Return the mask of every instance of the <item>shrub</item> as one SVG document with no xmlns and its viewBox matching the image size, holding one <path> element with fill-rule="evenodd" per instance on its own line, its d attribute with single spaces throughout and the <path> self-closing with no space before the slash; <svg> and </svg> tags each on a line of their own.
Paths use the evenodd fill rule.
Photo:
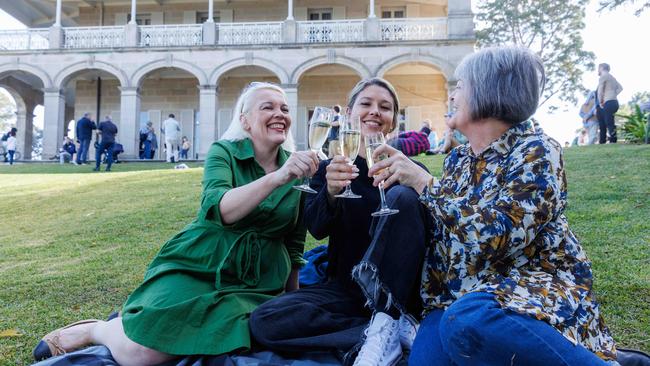
<svg viewBox="0 0 650 366">
<path fill-rule="evenodd" d="M 650 131 L 647 131 L 648 125 L 648 113 L 642 112 L 639 105 L 634 104 L 632 113 L 628 115 L 617 115 L 625 120 L 621 126 L 622 130 L 621 133 L 623 138 L 630 143 L 643 143 L 646 136 Z"/>
</svg>

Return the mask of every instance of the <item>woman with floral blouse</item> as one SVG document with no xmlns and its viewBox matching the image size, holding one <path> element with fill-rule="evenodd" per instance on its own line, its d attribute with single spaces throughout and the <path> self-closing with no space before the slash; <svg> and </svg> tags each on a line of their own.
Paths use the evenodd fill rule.
<svg viewBox="0 0 650 366">
<path fill-rule="evenodd" d="M 457 86 L 450 98 L 455 115 L 446 124 L 467 136 L 468 143 L 455 148 L 445 160 L 442 177 L 437 180 L 389 145 L 378 149 L 375 154 L 388 154 L 389 158 L 375 164 L 367 175 L 378 174 L 375 184 L 386 178 L 386 184 L 399 183 L 421 192 L 420 201 L 428 208 L 434 222 L 424 267 L 421 292 L 424 308 L 424 316 L 408 362 L 414 365 L 596 365 L 615 364 L 616 355 L 615 344 L 604 322 L 593 292 L 591 265 L 578 241 L 569 228 L 564 212 L 568 198 L 561 145 L 541 132 L 533 132 L 523 124 L 536 110 L 545 79 L 541 59 L 523 48 L 505 47 L 486 49 L 466 57 L 456 71 Z"/>
</svg>

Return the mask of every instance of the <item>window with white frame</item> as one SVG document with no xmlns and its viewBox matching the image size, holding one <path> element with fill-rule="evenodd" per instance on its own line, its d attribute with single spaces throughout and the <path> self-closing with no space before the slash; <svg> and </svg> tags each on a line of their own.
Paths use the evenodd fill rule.
<svg viewBox="0 0 650 366">
<path fill-rule="evenodd" d="M 206 22 L 208 18 L 208 12 L 197 12 L 197 22 L 198 24 Z M 219 11 L 214 11 L 213 14 L 213 20 L 216 24 L 220 22 L 220 15 Z"/>
<path fill-rule="evenodd" d="M 139 25 L 151 25 L 152 19 L 152 17 L 150 13 L 143 13 L 139 14 L 136 14 L 136 23 Z M 130 22 L 131 20 L 131 14 L 127 14 L 127 21 Z"/>
<path fill-rule="evenodd" d="M 308 11 L 308 19 L 313 21 L 316 20 L 332 20 L 333 10 L 332 8 L 309 8 Z"/>
<path fill-rule="evenodd" d="M 406 12 L 406 8 L 404 7 L 382 7 L 381 10 L 381 17 L 384 18 L 405 18 Z"/>
</svg>

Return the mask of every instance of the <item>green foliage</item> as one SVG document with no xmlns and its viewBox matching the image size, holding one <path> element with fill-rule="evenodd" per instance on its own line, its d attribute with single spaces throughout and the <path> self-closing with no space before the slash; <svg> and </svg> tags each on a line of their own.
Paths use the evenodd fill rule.
<svg viewBox="0 0 650 366">
<path fill-rule="evenodd" d="M 621 127 L 621 135 L 627 142 L 634 143 L 639 143 L 644 141 L 647 132 L 648 124 L 648 113 L 642 112 L 639 104 L 632 105 L 632 113 L 628 114 L 618 114 L 616 115 L 624 120 L 624 121 Z"/>
<path fill-rule="evenodd" d="M 630 5 L 632 4 L 641 3 L 641 1 L 633 0 L 600 0 L 600 7 L 599 11 L 606 9 L 611 11 L 620 6 L 625 5 Z M 647 9 L 650 9 L 650 1 L 646 1 L 635 10 L 635 15 L 638 16 Z"/>
<path fill-rule="evenodd" d="M 477 23 L 477 39 L 480 47 L 500 45 L 517 45 L 526 47 L 537 53 L 543 61 L 546 72 L 547 82 L 540 106 L 555 96 L 562 101 L 577 103 L 575 94 L 577 90 L 585 91 L 581 81 L 585 70 L 594 70 L 594 53 L 583 50 L 582 31 L 585 27 L 585 8 L 589 0 L 513 0 L 480 0 L 478 4 Z M 552 104 L 549 109 L 556 109 Z"/>
<path fill-rule="evenodd" d="M 3 92 L 4 90 L 0 92 L 0 133 L 3 133 L 10 128 L 10 124 L 15 116 L 15 111 L 16 107 L 14 102 Z"/>
<path fill-rule="evenodd" d="M 80 319 L 103 318 L 120 307 L 128 295 L 141 282 L 147 266 L 162 244 L 195 218 L 199 203 L 202 169 L 195 164 L 188 170 L 174 170 L 167 163 L 126 163 L 114 165 L 112 173 L 92 173 L 92 166 L 35 164 L 0 165 L 0 229 L 0 366 L 31 365 L 31 350 L 40 338 L 51 330 Z M 567 216 L 572 229 L 579 238 L 593 265 L 595 290 L 607 323 L 619 345 L 650 351 L 650 239 L 647 234 L 650 230 L 650 146 L 613 144 L 571 148 L 565 153 L 569 193 Z M 425 156 L 416 158 L 425 164 L 435 176 L 440 176 L 443 156 Z M 307 247 L 312 247 L 318 243 L 310 236 Z"/>
</svg>

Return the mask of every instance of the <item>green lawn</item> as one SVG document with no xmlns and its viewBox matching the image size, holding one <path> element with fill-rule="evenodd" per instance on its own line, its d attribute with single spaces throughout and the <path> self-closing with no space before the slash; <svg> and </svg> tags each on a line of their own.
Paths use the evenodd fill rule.
<svg viewBox="0 0 650 366">
<path fill-rule="evenodd" d="M 32 348 L 41 336 L 53 329 L 79 319 L 102 318 L 119 307 L 129 293 L 140 281 L 147 265 L 162 243 L 193 219 L 199 200 L 202 169 L 173 170 L 169 163 L 126 163 L 115 165 L 112 173 L 93 173 L 90 166 L 47 164 L 26 164 L 0 167 L 0 329 L 0 365 L 22 365 L 30 363 Z M 650 351 L 650 146 L 608 145 L 569 149 L 566 154 L 569 188 L 568 220 L 583 244 L 593 264 L 596 291 L 608 323 L 617 341 L 626 346 Z M 440 172 L 442 159 L 438 157 L 422 157 L 422 161 L 436 174 Z M 15 330 L 20 335 L 8 337 L 2 334 L 8 330 Z M 310 238 L 309 246 L 316 243 Z"/>
</svg>

